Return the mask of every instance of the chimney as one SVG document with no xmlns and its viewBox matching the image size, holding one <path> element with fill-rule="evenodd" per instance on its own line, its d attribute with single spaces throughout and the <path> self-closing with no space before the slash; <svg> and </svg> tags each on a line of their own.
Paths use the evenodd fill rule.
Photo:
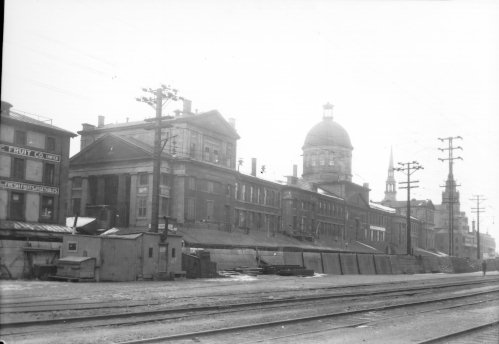
<svg viewBox="0 0 499 344">
<path fill-rule="evenodd" d="M 256 167 L 257 163 L 256 158 L 252 158 L 251 174 L 251 175 L 256 177 Z"/>
<path fill-rule="evenodd" d="M 3 101 L 1 101 L 1 114 L 6 116 L 10 116 L 10 110 L 12 106 L 10 103 Z"/>
<path fill-rule="evenodd" d="M 363 183 L 363 188 L 369 189 L 369 183 Z"/>
<path fill-rule="evenodd" d="M 182 110 L 183 115 L 190 115 L 194 114 L 192 112 L 191 106 L 192 108 L 192 101 L 187 99 L 183 99 L 183 112 Z"/>
<path fill-rule="evenodd" d="M 287 185 L 297 185 L 298 178 L 297 175 L 297 166 L 295 163 L 293 166 L 293 175 L 291 176 L 287 176 Z"/>
<path fill-rule="evenodd" d="M 130 122 L 129 121 L 129 117 L 126 117 L 126 123 Z"/>
<path fill-rule="evenodd" d="M 101 115 L 99 115 L 98 118 L 98 128 L 100 128 L 104 127 L 105 119 L 105 117 Z"/>
<path fill-rule="evenodd" d="M 235 118 L 228 118 L 228 121 L 231 126 L 235 129 L 236 129 L 236 122 Z"/>
</svg>

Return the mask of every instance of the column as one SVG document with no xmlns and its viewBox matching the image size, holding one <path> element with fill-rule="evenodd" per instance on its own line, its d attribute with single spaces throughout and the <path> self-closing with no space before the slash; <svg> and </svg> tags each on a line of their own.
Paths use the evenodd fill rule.
<svg viewBox="0 0 499 344">
<path fill-rule="evenodd" d="M 82 183 L 81 196 L 80 207 L 79 212 L 80 216 L 86 216 L 86 206 L 88 202 L 89 196 L 89 184 L 88 177 L 82 177 Z"/>
<path fill-rule="evenodd" d="M 105 181 L 104 176 L 98 176 L 97 179 L 97 190 L 96 201 L 96 205 L 103 205 L 105 201 Z"/>
<path fill-rule="evenodd" d="M 117 203 L 117 209 L 119 217 L 117 226 L 127 226 L 128 218 L 128 212 L 126 208 L 126 175 L 124 174 L 119 174 L 118 177 Z"/>
<path fill-rule="evenodd" d="M 137 204 L 136 199 L 137 201 L 137 183 L 138 175 L 136 174 L 131 174 L 130 191 L 130 198 L 129 203 L 130 205 L 129 210 L 130 208 L 129 215 L 129 226 L 136 226 Z"/>
</svg>

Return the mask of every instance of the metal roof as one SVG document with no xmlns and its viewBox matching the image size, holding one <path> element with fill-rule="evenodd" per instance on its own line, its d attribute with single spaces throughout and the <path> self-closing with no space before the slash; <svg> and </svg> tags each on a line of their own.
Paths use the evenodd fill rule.
<svg viewBox="0 0 499 344">
<path fill-rule="evenodd" d="M 56 224 L 52 224 L 34 223 L 18 221 L 4 220 L 0 220 L 0 229 L 7 230 L 31 231 L 38 232 L 44 232 L 67 233 L 72 233 L 72 228 L 65 226 Z"/>
<path fill-rule="evenodd" d="M 61 262 L 72 263 L 78 263 L 83 262 L 89 260 L 95 260 L 95 258 L 93 257 L 88 257 L 72 256 L 68 256 L 66 257 L 61 258 L 57 261 Z"/>
</svg>

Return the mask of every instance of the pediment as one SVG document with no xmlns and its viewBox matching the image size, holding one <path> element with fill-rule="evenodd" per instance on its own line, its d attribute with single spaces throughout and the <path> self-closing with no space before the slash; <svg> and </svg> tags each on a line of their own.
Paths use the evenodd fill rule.
<svg viewBox="0 0 499 344">
<path fill-rule="evenodd" d="M 85 148 L 70 159 L 70 164 L 73 165 L 96 163 L 130 160 L 145 159 L 150 159 L 152 154 L 152 148 L 148 149 L 150 147 L 144 145 L 140 146 L 131 141 L 126 138 L 118 136 L 112 134 L 108 134 L 99 139 Z"/>
</svg>

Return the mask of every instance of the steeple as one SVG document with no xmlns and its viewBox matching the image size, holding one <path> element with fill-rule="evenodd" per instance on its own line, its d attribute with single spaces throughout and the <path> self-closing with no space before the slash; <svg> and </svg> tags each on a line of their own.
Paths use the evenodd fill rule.
<svg viewBox="0 0 499 344">
<path fill-rule="evenodd" d="M 383 200 L 383 202 L 384 202 L 396 201 L 396 182 L 394 176 L 393 154 L 393 149 L 391 148 L 389 164 L 388 171 L 388 176 L 386 181 L 385 196 Z"/>
</svg>

